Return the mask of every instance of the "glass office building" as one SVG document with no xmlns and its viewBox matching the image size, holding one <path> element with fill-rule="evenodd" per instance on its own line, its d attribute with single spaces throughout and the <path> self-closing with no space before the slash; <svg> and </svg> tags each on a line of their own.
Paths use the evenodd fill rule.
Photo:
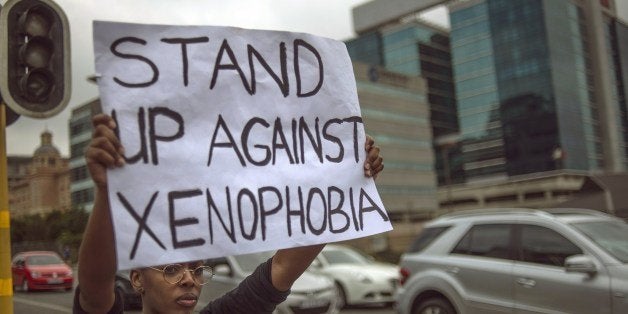
<svg viewBox="0 0 628 314">
<path fill-rule="evenodd" d="M 509 177 L 517 175 L 563 169 L 590 171 L 621 171 L 626 169 L 626 126 L 625 73 L 625 45 L 618 39 L 624 35 L 625 27 L 614 19 L 613 3 L 608 1 L 534 0 L 472 0 L 453 4 L 450 8 L 452 54 L 461 139 L 461 148 L 464 171 L 468 181 Z"/>
<path fill-rule="evenodd" d="M 421 76 L 426 80 L 427 88 L 427 100 L 430 106 L 429 119 L 432 131 L 432 144 L 434 152 L 434 163 L 433 168 L 438 175 L 438 181 L 439 185 L 455 182 L 463 182 L 462 163 L 452 157 L 457 156 L 453 147 L 436 139 L 458 133 L 455 97 L 452 74 L 449 35 L 447 31 L 439 27 L 418 19 L 385 25 L 361 34 L 357 37 L 346 42 L 348 50 L 352 60 L 383 67 L 389 71 L 411 76 Z"/>
<path fill-rule="evenodd" d="M 605 34 L 608 47 L 607 51 L 610 62 L 609 68 L 611 83 L 610 85 L 613 102 L 617 104 L 618 112 L 616 116 L 617 122 L 617 137 L 621 139 L 623 145 L 618 148 L 620 154 L 628 157 L 628 25 L 620 22 L 617 20 L 605 22 Z M 624 169 L 628 169 L 628 158 L 624 158 L 623 163 Z"/>
</svg>

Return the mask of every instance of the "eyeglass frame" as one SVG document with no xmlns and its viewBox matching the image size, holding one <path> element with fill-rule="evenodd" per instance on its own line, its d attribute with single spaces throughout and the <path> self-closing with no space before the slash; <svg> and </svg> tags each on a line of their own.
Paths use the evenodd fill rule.
<svg viewBox="0 0 628 314">
<path fill-rule="evenodd" d="M 169 264 L 164 266 L 161 269 L 149 266 L 147 268 L 161 272 L 164 280 L 165 281 L 170 284 L 175 285 L 179 284 L 182 281 L 186 271 L 189 272 L 193 280 L 193 282 L 202 286 L 208 283 L 214 275 L 213 267 L 202 265 L 197 267 L 193 269 L 189 269 L 186 265 L 176 263 L 174 264 Z M 183 268 L 183 271 L 181 276 L 176 282 L 172 282 L 166 279 L 166 273 L 165 269 L 171 266 L 179 266 Z M 206 271 L 209 272 L 209 279 L 202 283 L 198 283 L 197 278 L 194 274 L 194 272 L 201 268 L 203 269 L 203 275 Z"/>
</svg>

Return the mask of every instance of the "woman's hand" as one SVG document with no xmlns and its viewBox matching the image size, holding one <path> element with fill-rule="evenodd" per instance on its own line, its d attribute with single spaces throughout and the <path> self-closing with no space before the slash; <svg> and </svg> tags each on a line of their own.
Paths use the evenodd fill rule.
<svg viewBox="0 0 628 314">
<path fill-rule="evenodd" d="M 372 177 L 376 179 L 378 175 L 384 168 L 383 159 L 380 155 L 380 148 L 374 145 L 374 140 L 370 135 L 366 135 L 365 149 L 367 153 L 367 156 L 364 165 L 364 174 L 368 177 Z"/>
<path fill-rule="evenodd" d="M 92 139 L 86 150 L 85 154 L 87 166 L 93 181 L 98 188 L 103 189 L 107 189 L 107 181 L 106 172 L 107 168 L 119 167 L 125 164 L 123 156 L 124 150 L 118 138 L 115 133 L 116 123 L 110 116 L 103 114 L 98 114 L 92 118 L 93 128 Z"/>
</svg>

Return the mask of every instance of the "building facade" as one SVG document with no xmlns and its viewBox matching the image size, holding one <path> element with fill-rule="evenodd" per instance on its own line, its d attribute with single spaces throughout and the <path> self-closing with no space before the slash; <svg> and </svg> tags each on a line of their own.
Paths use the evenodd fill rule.
<svg viewBox="0 0 628 314">
<path fill-rule="evenodd" d="M 8 156 L 7 160 L 8 166 L 9 190 L 9 207 L 11 215 L 15 217 L 36 214 L 44 214 L 55 210 L 64 211 L 71 207 L 69 188 L 70 184 L 69 176 L 68 159 L 61 156 L 59 150 L 53 145 L 51 132 L 45 131 L 41 135 L 41 144 L 35 151 L 32 157 L 22 156 Z"/>
<path fill-rule="evenodd" d="M 367 250 L 387 249 L 401 253 L 413 238 L 417 227 L 416 222 L 425 220 L 432 216 L 438 208 L 436 196 L 437 189 L 435 173 L 433 169 L 434 155 L 432 148 L 432 130 L 429 118 L 430 107 L 427 100 L 427 85 L 424 78 L 416 76 L 410 76 L 390 71 L 385 68 L 358 62 L 353 63 L 358 95 L 366 133 L 374 138 L 384 157 L 385 169 L 377 179 L 376 184 L 380 195 L 395 229 L 388 233 L 355 241 L 355 242 L 374 241 L 360 246 Z"/>
<path fill-rule="evenodd" d="M 378 112 L 385 112 L 388 118 L 378 122 L 377 129 L 392 135 L 395 143 L 389 143 L 390 136 L 376 138 L 385 159 L 386 169 L 376 183 L 395 228 L 387 234 L 351 241 L 366 251 L 373 251 L 373 243 L 366 243 L 382 237 L 389 238 L 387 250 L 394 253 L 403 253 L 422 227 L 422 222 L 433 218 L 438 212 L 437 186 L 465 182 L 461 162 L 456 153 L 458 146 L 452 145 L 451 138 L 456 139 L 459 130 L 454 89 L 449 37 L 448 31 L 414 16 L 400 19 L 393 18 L 381 23 L 371 17 L 375 15 L 404 15 L 403 12 L 392 12 L 402 5 L 397 1 L 393 6 L 387 1 L 370 1 L 353 9 L 354 27 L 358 34 L 355 38 L 346 41 L 347 49 L 354 63 L 359 98 L 368 133 L 372 133 L 368 121 L 383 114 L 373 115 L 370 106 L 376 106 Z M 391 92 L 374 94 L 364 88 L 379 81 L 396 89 L 395 94 L 403 94 L 403 107 L 395 105 L 397 101 Z M 423 8 L 424 3 L 405 1 L 409 8 Z M 431 1 L 430 6 L 445 1 Z M 420 86 L 410 82 L 423 82 Z M 389 176 L 395 184 L 388 183 Z"/>
<path fill-rule="evenodd" d="M 94 187 L 87 168 L 84 153 L 91 139 L 92 131 L 92 117 L 97 113 L 101 112 L 99 99 L 94 99 L 72 110 L 69 123 L 70 145 L 70 160 L 69 164 L 70 168 L 71 185 L 70 187 L 72 204 L 76 207 L 81 208 L 91 213 L 94 197 Z"/>
<path fill-rule="evenodd" d="M 429 105 L 429 111 L 426 116 L 430 121 L 433 137 L 432 143 L 434 154 L 434 168 L 436 172 L 439 185 L 464 182 L 464 175 L 460 160 L 455 158 L 457 146 L 453 145 L 450 141 L 459 131 L 452 71 L 449 36 L 448 31 L 440 27 L 417 18 L 412 18 L 393 23 L 389 23 L 372 28 L 358 34 L 356 38 L 346 41 L 347 47 L 352 60 L 380 66 L 387 70 L 410 76 L 420 76 L 427 81 L 427 101 Z"/>
<path fill-rule="evenodd" d="M 440 212 L 483 207 L 545 207 L 558 205 L 576 194 L 590 175 L 625 173 L 627 162 L 628 121 L 626 100 L 628 81 L 628 26 L 617 15 L 616 0 L 535 0 L 395 1 L 373 0 L 354 9 L 354 25 L 359 36 L 346 43 L 353 58 L 384 66 L 399 66 L 394 70 L 408 73 L 417 69 L 416 61 L 425 59 L 420 52 L 422 39 L 412 46 L 408 30 L 395 33 L 413 22 L 422 9 L 438 4 L 448 4 L 450 13 L 449 45 L 451 56 L 459 133 L 439 132 L 437 128 L 438 115 L 432 109 L 431 117 L 439 185 L 438 196 Z M 385 34 L 393 34 L 397 44 L 386 49 Z M 430 73 L 422 69 L 415 73 L 429 79 Z M 406 33 L 407 45 L 402 44 L 402 33 Z M 441 67 L 435 74 L 449 73 Z M 448 54 L 438 51 L 444 59 Z M 429 99 L 433 109 L 436 101 Z"/>
<path fill-rule="evenodd" d="M 620 172 L 626 170 L 627 155 L 625 77 L 626 60 L 625 44 L 618 40 L 624 35 L 625 26 L 616 19 L 614 1 L 580 0 L 472 0 L 451 4 L 450 9 L 452 54 L 460 130 L 460 146 L 465 177 L 468 182 L 505 179 L 515 176 L 561 169 L 598 172 Z"/>
</svg>

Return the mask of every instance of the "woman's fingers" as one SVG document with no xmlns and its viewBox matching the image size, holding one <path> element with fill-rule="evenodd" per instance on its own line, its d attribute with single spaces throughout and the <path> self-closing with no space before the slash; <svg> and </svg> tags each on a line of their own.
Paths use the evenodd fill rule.
<svg viewBox="0 0 628 314">
<path fill-rule="evenodd" d="M 383 159 L 380 155 L 380 148 L 374 145 L 374 139 L 368 135 L 366 135 L 365 147 L 367 154 L 366 160 L 364 166 L 364 172 L 366 176 L 376 178 L 379 172 L 383 171 Z"/>
<path fill-rule="evenodd" d="M 94 148 L 96 150 L 101 150 L 103 151 L 98 151 L 91 155 L 94 158 L 102 157 L 102 162 L 112 167 L 113 165 L 120 166 L 124 164 L 124 157 L 123 159 L 124 150 L 119 140 L 114 131 L 116 125 L 114 121 L 111 117 L 104 115 L 98 115 L 93 118 L 94 129 L 92 141 L 88 149 Z M 115 160 L 113 164 L 107 161 L 111 159 Z M 98 162 L 99 159 L 92 159 Z M 108 156 L 102 154 L 106 152 Z"/>
</svg>

